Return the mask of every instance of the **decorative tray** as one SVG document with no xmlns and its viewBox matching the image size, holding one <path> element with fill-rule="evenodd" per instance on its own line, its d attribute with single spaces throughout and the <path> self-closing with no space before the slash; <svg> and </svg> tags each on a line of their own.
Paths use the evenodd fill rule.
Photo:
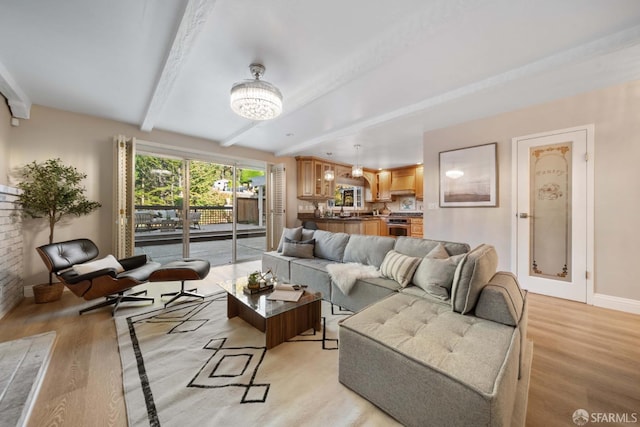
<svg viewBox="0 0 640 427">
<path fill-rule="evenodd" d="M 274 286 L 270 284 L 256 289 L 250 289 L 247 287 L 243 287 L 243 292 L 248 295 L 252 295 L 272 290 Z"/>
</svg>

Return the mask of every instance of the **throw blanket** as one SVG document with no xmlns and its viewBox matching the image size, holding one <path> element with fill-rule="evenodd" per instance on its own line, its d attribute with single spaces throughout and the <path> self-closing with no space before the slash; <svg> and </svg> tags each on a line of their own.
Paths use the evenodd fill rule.
<svg viewBox="0 0 640 427">
<path fill-rule="evenodd" d="M 380 277 L 380 271 L 374 266 L 365 265 L 357 263 L 345 263 L 343 264 L 328 264 L 326 267 L 329 274 L 332 280 L 340 289 L 345 295 L 349 294 L 355 283 L 358 279 Z"/>
</svg>

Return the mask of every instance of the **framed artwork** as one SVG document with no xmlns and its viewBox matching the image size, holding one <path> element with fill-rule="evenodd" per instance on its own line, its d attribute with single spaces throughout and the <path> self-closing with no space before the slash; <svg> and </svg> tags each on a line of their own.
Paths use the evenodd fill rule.
<svg viewBox="0 0 640 427">
<path fill-rule="evenodd" d="M 415 197 L 406 197 L 401 199 L 400 198 L 399 204 L 401 212 L 402 211 L 414 211 L 416 208 L 416 201 Z"/>
<path fill-rule="evenodd" d="M 439 154 L 440 200 L 440 207 L 497 207 L 497 143 L 491 143 L 471 147 L 441 152 Z"/>
</svg>

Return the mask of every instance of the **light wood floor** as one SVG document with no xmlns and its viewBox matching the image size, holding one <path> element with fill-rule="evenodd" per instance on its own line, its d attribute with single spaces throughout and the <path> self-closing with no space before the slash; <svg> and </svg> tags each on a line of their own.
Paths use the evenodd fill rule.
<svg viewBox="0 0 640 427">
<path fill-rule="evenodd" d="M 640 316 L 585 305 L 538 295 L 529 295 L 529 338 L 535 342 L 526 426 L 574 426 L 571 418 L 574 411 L 580 408 L 593 412 L 640 413 Z M 127 422 L 122 387 L 121 368 L 114 324 L 109 310 L 101 309 L 79 317 L 77 310 L 90 304 L 79 299 L 67 291 L 59 302 L 35 305 L 32 298 L 27 298 L 0 322 L 0 342 L 53 330 L 58 334 L 52 359 L 30 419 L 29 426 L 125 426 Z M 197 284 L 200 291 L 206 293 L 218 290 L 215 282 L 255 270 L 259 263 L 247 263 L 214 269 L 206 280 Z M 146 285 L 152 296 L 177 288 L 178 283 Z M 130 315 L 135 312 L 149 309 L 149 304 L 138 308 L 120 308 L 118 315 Z"/>
</svg>

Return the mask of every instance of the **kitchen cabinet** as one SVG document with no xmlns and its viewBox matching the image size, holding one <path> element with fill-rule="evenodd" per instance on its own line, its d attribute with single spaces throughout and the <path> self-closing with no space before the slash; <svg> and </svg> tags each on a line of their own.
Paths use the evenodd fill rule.
<svg viewBox="0 0 640 427">
<path fill-rule="evenodd" d="M 417 200 L 424 200 L 424 190 L 423 186 L 424 182 L 424 166 L 420 166 L 416 167 L 415 172 L 415 192 Z"/>
<path fill-rule="evenodd" d="M 316 219 L 315 221 L 319 229 L 336 233 L 340 232 L 350 234 L 375 235 L 375 236 L 380 235 L 380 219 L 367 219 L 363 220 L 353 219 Z"/>
<path fill-rule="evenodd" d="M 335 175 L 335 165 L 329 162 L 319 160 L 314 158 L 306 157 L 297 157 L 297 193 L 299 199 L 320 200 L 334 198 L 334 184 L 335 180 L 324 180 L 325 171 L 333 170 Z"/>
<path fill-rule="evenodd" d="M 411 218 L 410 229 L 410 237 L 423 238 L 424 234 L 423 227 L 423 218 Z"/>
<path fill-rule="evenodd" d="M 335 175 L 335 170 L 333 164 L 316 160 L 314 160 L 314 176 L 315 182 L 314 193 L 314 197 L 318 199 L 326 199 L 334 197 L 334 185 L 335 179 L 331 180 L 327 180 L 323 177 L 328 170 L 334 170 Z"/>
<path fill-rule="evenodd" d="M 391 201 L 391 172 L 387 171 L 381 171 L 376 174 L 377 187 L 377 194 L 376 201 Z"/>
<path fill-rule="evenodd" d="M 297 159 L 297 182 L 298 198 L 314 198 L 314 176 L 313 159 Z"/>
</svg>

